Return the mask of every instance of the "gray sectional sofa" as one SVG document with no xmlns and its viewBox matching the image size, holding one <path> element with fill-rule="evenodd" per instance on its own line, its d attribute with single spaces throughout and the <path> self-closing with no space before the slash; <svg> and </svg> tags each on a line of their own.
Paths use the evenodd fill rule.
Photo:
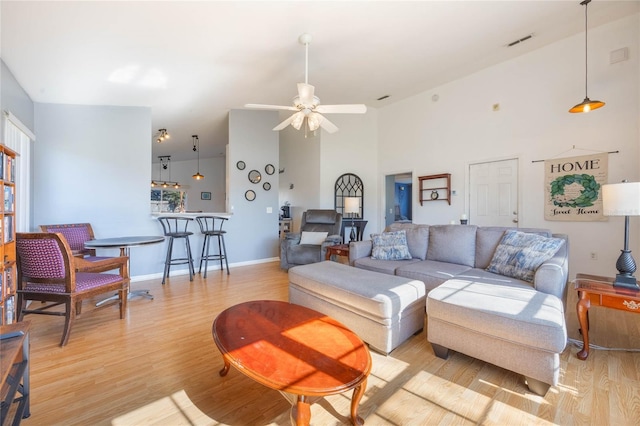
<svg viewBox="0 0 640 426">
<path fill-rule="evenodd" d="M 534 228 L 517 228 L 518 231 L 537 234 L 548 237 L 552 236 L 564 239 L 565 243 L 552 259 L 545 262 L 537 269 L 533 283 L 500 275 L 486 271 L 499 244 L 506 230 L 516 228 L 498 227 L 480 227 L 473 225 L 425 225 L 409 223 L 392 223 L 386 231 L 406 230 L 407 242 L 412 259 L 408 260 L 380 260 L 372 259 L 372 240 L 354 242 L 350 243 L 349 260 L 350 265 L 363 269 L 422 281 L 425 285 L 427 293 L 446 281 L 455 278 L 470 278 L 497 285 L 504 286 L 532 288 L 557 297 L 562 300 L 566 300 L 566 288 L 568 273 L 568 239 L 566 235 L 560 234 L 553 235 L 550 230 Z"/>
<path fill-rule="evenodd" d="M 544 395 L 549 386 L 558 384 L 560 368 L 559 356 L 566 347 L 567 336 L 565 320 L 566 290 L 568 274 L 568 239 L 566 235 L 553 235 L 549 230 L 518 228 L 517 231 L 562 239 L 558 252 L 535 269 L 531 282 L 487 271 L 506 231 L 514 228 L 492 227 L 480 227 L 472 225 L 421 225 L 406 223 L 394 223 L 386 231 L 405 230 L 408 249 L 412 259 L 402 260 L 382 260 L 371 258 L 373 244 L 371 240 L 350 243 L 349 263 L 356 268 L 424 282 L 426 295 L 427 337 L 437 356 L 446 359 L 451 349 L 524 375 L 528 388 L 533 392 Z M 527 246 L 522 250 L 524 262 L 529 258 Z"/>
</svg>

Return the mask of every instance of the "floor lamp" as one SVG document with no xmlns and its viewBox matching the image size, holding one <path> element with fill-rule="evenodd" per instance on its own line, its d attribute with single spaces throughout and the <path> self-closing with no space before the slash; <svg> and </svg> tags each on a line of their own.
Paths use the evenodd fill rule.
<svg viewBox="0 0 640 426">
<path fill-rule="evenodd" d="M 351 217 L 351 223 L 350 242 L 356 240 L 356 237 L 354 221 L 354 216 L 359 214 L 360 210 L 360 199 L 357 197 L 346 197 L 344 203 L 344 213 Z"/>
<path fill-rule="evenodd" d="M 624 247 L 616 263 L 617 274 L 613 285 L 618 287 L 639 290 L 636 278 L 633 274 L 636 270 L 636 263 L 631 254 L 631 250 L 629 250 L 629 216 L 640 216 L 640 182 L 629 182 L 623 181 L 622 183 L 602 185 L 603 203 L 603 214 L 606 216 L 625 216 Z"/>
</svg>

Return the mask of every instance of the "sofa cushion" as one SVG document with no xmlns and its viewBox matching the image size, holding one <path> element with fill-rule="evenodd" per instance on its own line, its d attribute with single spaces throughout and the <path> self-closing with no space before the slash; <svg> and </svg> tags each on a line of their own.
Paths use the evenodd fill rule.
<svg viewBox="0 0 640 426">
<path fill-rule="evenodd" d="M 412 258 L 408 248 L 407 242 L 406 231 L 404 230 L 396 231 L 384 232 L 380 234 L 372 234 L 372 258 L 376 260 L 403 260 Z"/>
<path fill-rule="evenodd" d="M 420 259 L 400 260 L 376 260 L 369 257 L 365 257 L 357 259 L 353 262 L 353 266 L 359 268 L 363 269 L 387 274 L 391 275 L 395 275 L 395 272 L 398 268 L 406 265 L 412 263 L 420 262 Z"/>
<path fill-rule="evenodd" d="M 508 230 L 517 230 L 524 232 L 533 233 L 547 237 L 551 237 L 552 235 L 551 231 L 547 229 L 529 228 L 497 227 L 478 227 L 476 234 L 476 243 L 475 266 L 477 268 L 486 269 L 489 265 L 492 259 L 496 249 L 504 235 L 504 232 Z"/>
<path fill-rule="evenodd" d="M 407 278 L 416 279 L 422 281 L 425 285 L 427 292 L 453 277 L 464 273 L 471 269 L 467 266 L 458 264 L 426 260 L 412 263 L 399 265 L 395 271 L 395 275 Z"/>
<path fill-rule="evenodd" d="M 304 244 L 321 245 L 328 236 L 328 232 L 323 232 L 301 231 L 301 237 L 300 244 Z"/>
<path fill-rule="evenodd" d="M 492 284 L 502 286 L 524 288 L 534 288 L 532 283 L 514 278 L 490 272 L 484 269 L 473 268 L 455 276 L 455 279 L 459 280 L 463 280 L 471 282 L 477 282 L 487 284 Z"/>
<path fill-rule="evenodd" d="M 408 248 L 412 258 L 416 259 L 425 260 L 428 246 L 429 230 L 429 225 L 416 224 L 410 223 L 400 223 L 394 222 L 388 226 L 388 231 L 396 231 L 404 229 L 406 231 Z"/>
<path fill-rule="evenodd" d="M 567 336 L 564 310 L 562 301 L 555 296 L 539 292 L 531 288 L 522 288 L 506 287 L 457 279 L 448 281 L 429 293 L 426 304 L 429 317 L 436 318 L 464 329 L 474 330 L 507 342 L 515 342 L 523 346 L 558 353 L 562 352 L 566 346 Z"/>
<path fill-rule="evenodd" d="M 427 259 L 436 261 L 452 263 L 474 267 L 475 263 L 476 237 L 477 226 L 473 225 L 433 225 L 429 227 L 429 241 L 427 255 Z"/>
<path fill-rule="evenodd" d="M 539 235 L 512 230 L 505 232 L 503 237 L 495 252 L 487 271 L 519 279 L 526 281 L 533 282 L 535 271 L 542 263 L 552 258 L 564 243 L 564 239 L 543 237 Z"/>
</svg>

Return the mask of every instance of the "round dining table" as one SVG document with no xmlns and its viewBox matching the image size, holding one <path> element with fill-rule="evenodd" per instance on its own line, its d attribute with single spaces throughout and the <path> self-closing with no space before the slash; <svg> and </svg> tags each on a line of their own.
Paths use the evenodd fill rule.
<svg viewBox="0 0 640 426">
<path fill-rule="evenodd" d="M 133 247 L 143 246 L 162 242 L 166 238 L 163 236 L 122 236 L 124 237 L 103 238 L 86 241 L 84 244 L 85 248 L 92 249 L 107 249 L 120 248 L 120 256 L 127 256 L 129 259 L 129 267 L 130 265 L 130 249 Z M 142 290 L 129 291 L 129 298 L 136 295 L 142 296 L 153 299 L 153 295 L 150 294 L 150 290 L 146 289 Z M 118 295 L 114 295 L 97 303 L 96 306 L 100 306 L 108 301 L 117 299 Z M 130 266 L 128 271 L 131 271 Z"/>
</svg>

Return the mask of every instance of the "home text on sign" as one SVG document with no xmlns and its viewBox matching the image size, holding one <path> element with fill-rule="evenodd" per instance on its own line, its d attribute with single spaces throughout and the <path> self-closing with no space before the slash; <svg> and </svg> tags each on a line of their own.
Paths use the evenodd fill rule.
<svg viewBox="0 0 640 426">
<path fill-rule="evenodd" d="M 556 173 L 563 172 L 567 173 L 579 171 L 590 170 L 595 170 L 600 168 L 599 159 L 592 159 L 590 160 L 586 160 L 582 162 L 579 161 L 554 164 L 550 164 L 550 173 Z"/>
</svg>

